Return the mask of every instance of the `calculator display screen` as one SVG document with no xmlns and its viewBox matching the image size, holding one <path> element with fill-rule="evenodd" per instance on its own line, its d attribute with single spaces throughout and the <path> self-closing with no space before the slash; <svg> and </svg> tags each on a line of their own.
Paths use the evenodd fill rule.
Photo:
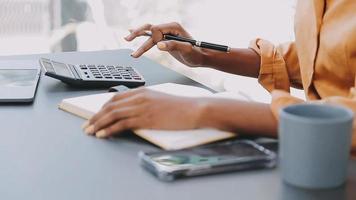
<svg viewBox="0 0 356 200">
<path fill-rule="evenodd" d="M 53 63 L 53 67 L 56 73 L 57 74 L 61 76 L 68 77 L 75 77 L 72 74 L 72 73 L 66 64 L 62 63 L 52 62 Z"/>
</svg>

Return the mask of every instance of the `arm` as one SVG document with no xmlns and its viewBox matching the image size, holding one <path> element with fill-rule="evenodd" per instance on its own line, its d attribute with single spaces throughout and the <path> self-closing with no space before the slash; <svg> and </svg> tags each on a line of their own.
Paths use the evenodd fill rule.
<svg viewBox="0 0 356 200">
<path fill-rule="evenodd" d="M 167 24 L 154 25 L 148 24 L 144 25 L 136 29 L 130 30 L 130 34 L 124 38 L 128 41 L 131 41 L 138 37 L 145 35 L 145 31 L 152 31 L 152 37 L 148 38 L 144 44 L 135 51 L 131 56 L 135 58 L 139 57 L 156 45 L 159 50 L 168 52 L 176 59 L 180 62 L 191 67 L 209 67 L 234 74 L 258 78 L 260 82 L 267 90 L 271 91 L 274 89 L 282 89 L 288 91 L 290 86 L 301 88 L 301 80 L 298 60 L 296 50 L 294 43 L 289 43 L 275 46 L 267 41 L 258 39 L 251 43 L 250 48 L 244 49 L 233 48 L 230 53 L 220 52 L 192 46 L 190 43 L 174 41 L 163 41 L 163 34 L 171 34 L 188 38 L 193 38 L 179 23 L 169 23 Z"/>
<path fill-rule="evenodd" d="M 203 98 L 190 98 L 174 96 L 158 92 L 145 88 L 134 89 L 124 93 L 120 93 L 115 96 L 92 118 L 84 126 L 85 132 L 90 135 L 94 135 L 100 138 L 106 138 L 119 133 L 125 130 L 134 129 L 150 129 L 179 130 L 201 128 L 211 127 L 223 130 L 249 134 L 258 134 L 268 136 L 276 136 L 276 122 L 272 115 L 269 105 L 265 104 L 256 103 L 225 99 Z"/>
<path fill-rule="evenodd" d="M 232 48 L 229 53 L 220 52 L 208 50 L 203 50 L 204 54 L 204 60 L 203 65 L 209 67 L 219 70 L 238 75 L 246 76 L 256 78 L 258 77 L 260 69 L 260 63 L 261 57 L 252 49 L 244 49 Z"/>
<path fill-rule="evenodd" d="M 269 105 L 260 103 L 231 100 L 223 99 L 206 99 L 203 107 L 200 112 L 201 112 L 199 124 L 199 127 L 211 127 L 223 130 L 247 134 L 256 134 L 271 137 L 277 137 L 277 122 L 273 116 Z"/>
<path fill-rule="evenodd" d="M 147 39 L 147 41 L 132 54 L 132 57 L 136 58 L 142 55 L 157 44 L 158 49 L 169 53 L 180 62 L 191 67 L 211 67 L 223 71 L 244 76 L 257 77 L 259 73 L 260 63 L 260 55 L 256 53 L 253 49 L 240 49 L 234 48 L 228 53 L 211 50 L 195 47 L 189 43 L 174 41 L 163 41 L 163 34 L 171 34 L 189 38 L 193 38 L 179 23 L 170 23 L 166 24 L 155 25 L 147 24 L 136 29 L 130 30 L 130 34 L 124 38 L 128 41 L 131 41 L 138 37 L 145 35 L 145 31 L 152 31 L 152 37 Z"/>
</svg>

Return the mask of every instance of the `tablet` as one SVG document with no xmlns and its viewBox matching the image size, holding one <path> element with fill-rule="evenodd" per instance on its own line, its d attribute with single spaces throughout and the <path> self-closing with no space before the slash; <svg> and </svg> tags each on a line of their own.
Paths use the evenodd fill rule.
<svg viewBox="0 0 356 200">
<path fill-rule="evenodd" d="M 39 65 L 37 61 L 32 61 L 22 60 L 24 61 L 18 60 L 20 61 L 0 61 L 0 103 L 22 102 L 26 103 L 31 102 L 34 100 L 37 88 L 41 73 Z"/>
</svg>

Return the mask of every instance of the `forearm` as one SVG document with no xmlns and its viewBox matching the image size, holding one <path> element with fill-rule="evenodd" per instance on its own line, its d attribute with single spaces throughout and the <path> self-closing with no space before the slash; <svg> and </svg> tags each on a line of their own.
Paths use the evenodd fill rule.
<svg viewBox="0 0 356 200">
<path fill-rule="evenodd" d="M 238 133 L 255 134 L 273 137 L 277 137 L 277 123 L 272 113 L 268 104 L 240 101 L 235 100 L 219 99 L 211 99 L 203 101 L 202 100 L 201 113 L 199 124 L 200 127 L 210 127 L 217 128 L 223 130 L 229 131 L 233 131 Z"/>
<path fill-rule="evenodd" d="M 204 50 L 204 60 L 203 65 L 213 68 L 230 73 L 245 76 L 257 78 L 259 74 L 260 64 L 260 57 L 254 50 L 250 49 L 242 49 L 234 48 L 228 53 L 209 50 Z"/>
</svg>

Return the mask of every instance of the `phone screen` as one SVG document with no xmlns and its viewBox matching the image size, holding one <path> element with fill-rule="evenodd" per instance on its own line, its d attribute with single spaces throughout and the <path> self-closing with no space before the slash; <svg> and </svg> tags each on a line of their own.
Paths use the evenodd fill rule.
<svg viewBox="0 0 356 200">
<path fill-rule="evenodd" d="M 204 165 L 208 164 L 212 165 L 226 161 L 240 159 L 246 157 L 261 157 L 267 155 L 254 146 L 248 143 L 239 142 L 237 143 L 232 143 L 224 145 L 212 145 L 204 147 L 194 148 L 185 150 L 165 152 L 155 154 L 150 156 L 152 160 L 162 165 L 169 166 Z"/>
</svg>

